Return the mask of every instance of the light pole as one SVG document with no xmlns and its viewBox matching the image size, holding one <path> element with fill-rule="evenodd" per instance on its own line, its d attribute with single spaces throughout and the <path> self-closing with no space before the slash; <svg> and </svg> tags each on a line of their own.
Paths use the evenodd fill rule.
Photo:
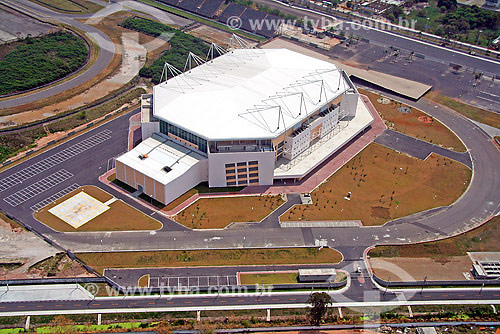
<svg viewBox="0 0 500 334">
<path fill-rule="evenodd" d="M 424 293 L 423 292 L 424 286 L 426 282 L 427 278 L 427 276 L 425 276 L 423 282 L 420 294 Z"/>
</svg>

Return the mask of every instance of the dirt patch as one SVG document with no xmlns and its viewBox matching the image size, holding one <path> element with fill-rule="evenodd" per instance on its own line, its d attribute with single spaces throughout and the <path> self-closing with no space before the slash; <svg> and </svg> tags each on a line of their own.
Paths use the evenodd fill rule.
<svg viewBox="0 0 500 334">
<path fill-rule="evenodd" d="M 297 205 L 280 217 L 285 221 L 310 220 L 314 221 L 335 220 L 361 220 L 364 225 L 380 225 L 390 220 L 432 208 L 453 203 L 466 189 L 471 177 L 471 170 L 461 164 L 440 156 L 433 154 L 424 161 L 397 152 L 377 144 L 372 143 L 348 162 L 318 188 L 312 192 L 313 205 Z M 349 200 L 346 199 L 348 192 L 352 192 Z"/>
<path fill-rule="evenodd" d="M 432 124 L 433 120 L 432 117 L 426 116 L 419 116 L 418 119 L 421 122 L 427 124 Z"/>
<path fill-rule="evenodd" d="M 371 211 L 373 216 L 378 218 L 389 219 L 390 217 L 390 209 L 387 207 L 377 206 L 373 206 L 375 207 L 371 207 Z"/>
<path fill-rule="evenodd" d="M 52 257 L 59 251 L 48 244 L 31 232 L 25 230 L 14 222 L 0 214 L 0 238 L 2 241 L 0 244 L 0 278 L 5 279 L 39 278 L 47 276 L 47 272 L 40 270 L 32 270 L 31 267 L 47 258 Z M 83 275 L 87 272 L 79 265 L 71 261 L 65 261 L 70 265 L 65 265 L 68 270 L 62 271 L 58 271 L 56 277 L 62 277 L 73 276 L 74 274 Z"/>
<path fill-rule="evenodd" d="M 86 277 L 93 276 L 85 270 L 85 269 L 79 262 L 71 260 L 65 253 L 60 253 L 45 259 L 33 265 L 28 269 L 27 274 L 30 277 L 51 277 L 55 278 L 66 277 Z"/>
<path fill-rule="evenodd" d="M 408 281 L 423 280 L 427 277 L 427 280 L 466 280 L 464 273 L 470 273 L 472 267 L 472 263 L 468 256 L 457 256 L 453 257 L 436 259 L 422 258 L 408 258 L 404 257 L 398 258 L 369 258 L 370 265 L 378 277 L 387 281 Z"/>
<path fill-rule="evenodd" d="M 466 148 L 457 136 L 450 130 L 440 122 L 436 120 L 417 109 L 395 101 L 390 99 L 385 98 L 381 100 L 381 96 L 366 90 L 360 89 L 360 92 L 368 97 L 389 128 L 396 131 L 400 132 L 412 137 L 460 152 L 465 152 Z M 400 111 L 405 109 L 405 113 Z"/>
<path fill-rule="evenodd" d="M 218 198 L 203 198 L 198 200 L 182 211 L 174 217 L 176 221 L 187 227 L 199 229 L 222 228 L 233 222 L 258 222 L 284 202 L 280 196 L 265 196 L 224 197 Z"/>
<path fill-rule="evenodd" d="M 203 39 L 210 43 L 212 42 L 224 48 L 230 47 L 230 39 L 232 35 L 231 33 L 222 31 L 209 26 L 204 25 L 200 25 L 200 26 L 194 29 L 187 32 L 187 33 L 199 38 Z M 252 45 L 256 45 L 256 43 L 250 42 L 248 43 Z"/>
</svg>

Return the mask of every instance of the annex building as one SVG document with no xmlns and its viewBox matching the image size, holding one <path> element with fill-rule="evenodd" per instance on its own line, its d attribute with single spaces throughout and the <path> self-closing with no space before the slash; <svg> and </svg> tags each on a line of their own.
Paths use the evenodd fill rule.
<svg viewBox="0 0 500 334">
<path fill-rule="evenodd" d="M 330 63 L 285 49 L 238 49 L 220 52 L 220 56 L 204 61 L 191 54 L 183 73 L 166 63 L 162 82 L 154 87 L 152 94 L 142 96 L 141 115 L 142 143 L 116 159 L 116 178 L 166 205 L 202 181 L 207 181 L 210 187 L 272 185 L 276 179 L 301 179 L 373 123 L 373 117 L 359 97 L 359 93 L 345 72 Z M 191 62 L 199 66 L 191 68 Z"/>
</svg>

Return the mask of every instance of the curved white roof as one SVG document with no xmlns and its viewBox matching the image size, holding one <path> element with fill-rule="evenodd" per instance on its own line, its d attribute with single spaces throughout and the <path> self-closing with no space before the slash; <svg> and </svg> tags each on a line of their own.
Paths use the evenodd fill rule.
<svg viewBox="0 0 500 334">
<path fill-rule="evenodd" d="M 153 107 L 155 117 L 173 124 L 190 132 L 210 140 L 255 139 L 267 139 L 276 137 L 318 109 L 350 88 L 339 70 L 333 64 L 285 49 L 236 49 L 155 86 L 153 93 L 154 102 Z"/>
</svg>

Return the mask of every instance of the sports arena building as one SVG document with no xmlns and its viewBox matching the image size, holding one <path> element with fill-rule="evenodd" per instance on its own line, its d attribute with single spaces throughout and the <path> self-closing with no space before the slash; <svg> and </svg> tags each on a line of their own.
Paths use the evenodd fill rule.
<svg viewBox="0 0 500 334">
<path fill-rule="evenodd" d="M 154 87 L 152 95 L 144 95 L 142 99 L 141 118 L 142 143 L 116 159 L 116 178 L 161 202 L 167 204 L 201 182 L 207 181 L 210 187 L 270 185 L 277 179 L 301 179 L 366 128 L 373 122 L 373 117 L 360 99 L 358 92 L 344 71 L 327 62 L 285 49 L 236 49 L 221 53 L 221 55 L 205 62 L 193 55 L 189 57 L 186 71 L 182 73 L 169 64 L 165 64 L 164 80 Z"/>
</svg>

